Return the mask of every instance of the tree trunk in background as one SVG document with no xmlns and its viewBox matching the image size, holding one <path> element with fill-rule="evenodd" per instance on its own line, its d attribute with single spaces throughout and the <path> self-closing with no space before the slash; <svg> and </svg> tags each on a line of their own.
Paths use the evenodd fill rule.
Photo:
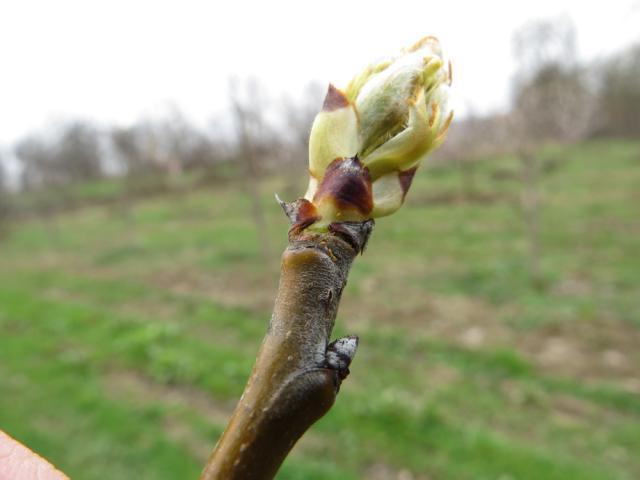
<svg viewBox="0 0 640 480">
<path fill-rule="evenodd" d="M 522 202 L 522 206 L 525 234 L 527 242 L 527 250 L 529 272 L 533 283 L 538 287 L 541 282 L 540 259 L 542 252 L 540 236 L 540 201 L 539 182 L 540 168 L 538 158 L 533 154 L 526 152 L 520 154 L 520 158 L 522 166 L 522 179 L 523 183 Z"/>
<path fill-rule="evenodd" d="M 243 105 L 238 95 L 236 82 L 230 84 L 230 95 L 235 122 L 238 135 L 240 158 L 244 172 L 242 176 L 244 190 L 251 201 L 251 216 L 256 229 L 256 234 L 263 262 L 267 263 L 272 252 L 265 215 L 260 196 L 261 191 L 260 182 L 262 172 L 258 165 L 256 150 L 256 139 L 264 128 L 264 123 L 260 115 L 260 103 L 257 98 L 251 107 Z M 249 88 L 250 95 L 257 95 L 254 89 Z"/>
</svg>

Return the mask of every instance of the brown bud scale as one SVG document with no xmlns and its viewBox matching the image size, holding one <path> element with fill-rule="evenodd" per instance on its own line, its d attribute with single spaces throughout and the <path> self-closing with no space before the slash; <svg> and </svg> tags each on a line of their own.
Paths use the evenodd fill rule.
<svg viewBox="0 0 640 480">
<path fill-rule="evenodd" d="M 330 84 L 323 104 L 322 111 L 328 112 L 340 109 L 349 106 L 349 102 L 346 96 L 341 91 L 331 84 Z"/>
<path fill-rule="evenodd" d="M 356 157 L 351 158 L 337 158 L 329 165 L 314 197 L 313 202 L 317 204 L 328 199 L 332 201 L 340 211 L 357 210 L 365 219 L 373 208 L 371 175 L 368 170 Z"/>
<path fill-rule="evenodd" d="M 398 175 L 400 184 L 403 191 L 403 201 L 412 183 L 412 181 L 417 170 L 417 166 L 408 170 L 398 172 Z"/>
</svg>

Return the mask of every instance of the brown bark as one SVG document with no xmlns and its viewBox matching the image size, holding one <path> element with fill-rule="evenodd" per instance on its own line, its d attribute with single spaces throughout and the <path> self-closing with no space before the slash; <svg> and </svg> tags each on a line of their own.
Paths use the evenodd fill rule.
<svg viewBox="0 0 640 480">
<path fill-rule="evenodd" d="M 341 295 L 353 258 L 363 250 L 373 225 L 372 220 L 360 223 L 335 224 L 330 233 L 322 234 L 301 232 L 294 227 L 291 231 L 289 245 L 283 253 L 280 284 L 270 325 L 259 352 L 253 371 L 226 429 L 208 460 L 201 477 L 202 480 L 272 479 L 289 451 L 306 430 L 332 407 L 342 380 L 346 377 L 357 345 L 357 337 L 346 337 L 329 344 Z M 282 206 L 293 221 L 294 204 Z"/>
</svg>

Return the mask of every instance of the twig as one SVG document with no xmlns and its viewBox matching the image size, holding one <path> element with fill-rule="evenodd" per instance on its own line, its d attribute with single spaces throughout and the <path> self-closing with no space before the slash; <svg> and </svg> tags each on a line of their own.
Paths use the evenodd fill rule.
<svg viewBox="0 0 640 480">
<path fill-rule="evenodd" d="M 295 233 L 290 236 L 289 245 L 283 253 L 280 284 L 270 325 L 257 358 L 251 377 L 224 433 L 210 457 L 201 476 L 202 480 L 271 479 L 295 443 L 309 427 L 331 408 L 357 348 L 358 337 L 350 336 L 329 343 L 341 296 L 352 261 L 366 243 L 373 226 L 373 220 L 360 223 L 346 224 L 339 234 Z"/>
<path fill-rule="evenodd" d="M 309 183 L 305 197 L 288 204 L 277 199 L 293 224 L 289 232 L 289 245 L 283 254 L 280 285 L 270 326 L 261 347 L 252 375 L 225 431 L 208 461 L 201 478 L 207 480 L 272 479 L 295 443 L 309 427 L 330 409 L 355 353 L 358 339 L 353 335 L 329 343 L 340 299 L 352 261 L 365 248 L 376 218 L 392 214 L 402 205 L 420 162 L 444 140 L 452 117 L 446 101 L 451 78 L 451 66 L 443 61 L 439 43 L 434 37 L 425 37 L 390 60 L 371 65 L 353 79 L 343 91 L 330 84 L 322 109 L 314 120 L 309 139 Z"/>
</svg>

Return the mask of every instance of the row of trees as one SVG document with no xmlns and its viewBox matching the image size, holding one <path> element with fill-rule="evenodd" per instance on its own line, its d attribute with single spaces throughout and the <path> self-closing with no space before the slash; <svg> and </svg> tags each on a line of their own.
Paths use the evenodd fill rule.
<svg viewBox="0 0 640 480">
<path fill-rule="evenodd" d="M 640 138 L 640 44 L 636 44 L 608 58 L 597 61 L 589 65 L 580 64 L 577 60 L 575 28 L 567 18 L 562 18 L 551 21 L 537 21 L 526 24 L 513 36 L 513 53 L 517 63 L 517 70 L 512 83 L 511 107 L 509 112 L 479 117 L 472 114 L 464 119 L 456 119 L 443 153 L 447 157 L 471 159 L 501 153 L 522 151 L 548 143 L 569 143 L 600 136 Z"/>
<path fill-rule="evenodd" d="M 229 93 L 230 105 L 228 118 L 206 131 L 191 124 L 175 108 L 162 119 L 143 121 L 126 128 L 99 128 L 86 121 L 76 121 L 45 132 L 32 133 L 18 142 L 13 150 L 21 170 L 20 187 L 29 190 L 45 187 L 57 187 L 110 175 L 141 176 L 151 174 L 170 176 L 193 170 L 204 170 L 226 163 L 235 163 L 252 178 L 273 163 L 290 162 L 304 165 L 309 127 L 322 101 L 323 88 L 311 84 L 302 99 L 273 102 L 263 91 L 256 79 L 245 82 L 231 81 Z M 576 62 L 575 32 L 569 20 L 532 22 L 518 31 L 514 39 L 514 53 L 518 61 L 518 70 L 513 82 L 512 109 L 506 114 L 479 117 L 471 115 L 455 122 L 442 155 L 457 160 L 465 168 L 476 157 L 509 151 L 525 154 L 545 142 L 571 142 L 597 135 L 640 137 L 640 44 L 589 67 Z"/>
<path fill-rule="evenodd" d="M 176 108 L 160 119 L 141 121 L 129 127 L 101 129 L 87 122 L 73 122 L 44 133 L 34 133 L 20 140 L 13 150 L 21 168 L 21 187 L 25 190 L 48 189 L 44 200 L 30 209 L 39 214 L 47 214 L 68 206 L 60 201 L 67 185 L 117 175 L 126 177 L 118 202 L 127 209 L 132 196 L 166 187 L 167 180 L 190 171 L 204 172 L 201 178 L 214 181 L 232 174 L 240 179 L 252 204 L 251 213 L 258 232 L 264 230 L 264 216 L 260 203 L 260 179 L 267 170 L 277 165 L 280 171 L 291 172 L 293 179 L 306 164 L 308 131 L 322 101 L 324 87 L 310 85 L 301 99 L 274 102 L 266 95 L 258 81 L 230 81 L 228 116 L 207 131 L 190 124 Z M 591 65 L 577 63 L 575 31 L 569 20 L 529 22 L 513 38 L 513 50 L 518 66 L 513 82 L 511 109 L 505 113 L 480 116 L 471 114 L 454 122 L 447 141 L 436 158 L 460 169 L 461 197 L 472 201 L 476 198 L 475 171 L 479 163 L 497 155 L 509 154 L 519 159 L 520 169 L 505 176 L 507 180 L 519 182 L 519 197 L 514 199 L 528 245 L 527 254 L 528 267 L 534 282 L 541 284 L 540 260 L 544 250 L 540 237 L 540 213 L 544 203 L 542 188 L 544 177 L 553 171 L 548 159 L 539 158 L 540 147 L 548 143 L 573 143 L 593 136 L 640 137 L 640 44 Z M 0 235 L 4 219 L 11 213 L 5 187 L 7 175 L 0 157 Z M 291 197 L 299 193 L 299 183 L 294 191 L 281 193 Z M 261 241 L 266 256 L 270 246 Z M 60 193 L 57 197 L 50 194 L 53 188 Z"/>
<path fill-rule="evenodd" d="M 87 121 L 76 121 L 58 125 L 44 132 L 34 132 L 18 141 L 13 150 L 20 167 L 19 187 L 25 190 L 60 187 L 79 182 L 98 179 L 108 175 L 124 175 L 128 177 L 175 175 L 194 170 L 204 171 L 226 163 L 235 163 L 242 167 L 242 171 L 258 177 L 260 170 L 274 163 L 293 162 L 303 165 L 306 160 L 307 138 L 313 117 L 321 105 L 323 89 L 314 84 L 307 87 L 305 98 L 297 102 L 287 99 L 275 105 L 267 96 L 256 79 L 230 82 L 230 111 L 225 121 L 214 122 L 209 129 L 199 128 L 187 120 L 177 108 L 172 108 L 163 118 L 140 121 L 129 127 L 100 128 Z"/>
<path fill-rule="evenodd" d="M 519 160 L 520 170 L 504 175 L 504 179 L 518 182 L 520 195 L 513 200 L 522 222 L 523 233 L 527 244 L 526 258 L 532 281 L 539 286 L 543 283 L 541 264 L 544 248 L 540 233 L 540 216 L 544 205 L 543 184 L 545 177 L 555 171 L 552 167 L 563 159 L 543 159 L 540 155 L 541 148 L 548 144 L 565 144 L 600 136 L 640 138 L 640 44 L 591 65 L 583 65 L 577 62 L 575 29 L 566 17 L 550 21 L 537 21 L 524 25 L 513 37 L 513 52 L 518 65 L 513 84 L 511 109 L 506 113 L 481 117 L 472 115 L 461 121 L 457 121 L 441 154 L 443 159 L 459 167 L 461 180 L 460 197 L 472 200 L 477 195 L 474 178 L 477 165 L 489 158 L 505 154 L 514 156 Z"/>
</svg>

